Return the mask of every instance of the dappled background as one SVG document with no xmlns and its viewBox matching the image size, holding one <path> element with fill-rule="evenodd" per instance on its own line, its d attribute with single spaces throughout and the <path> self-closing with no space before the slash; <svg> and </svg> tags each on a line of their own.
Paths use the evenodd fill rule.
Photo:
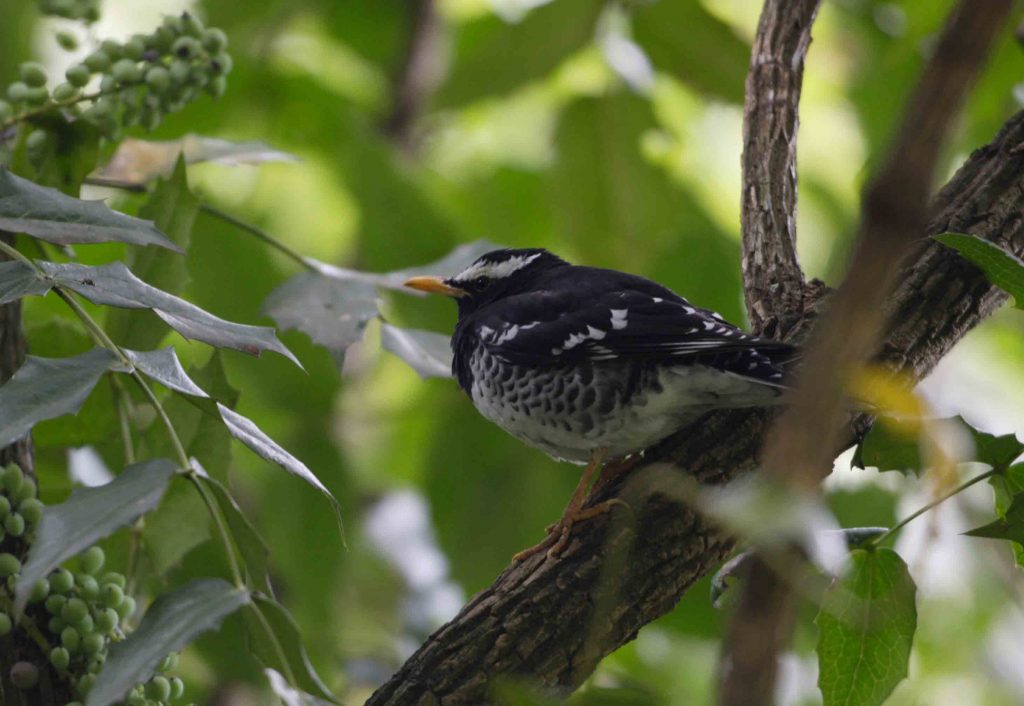
<svg viewBox="0 0 1024 706">
<path fill-rule="evenodd" d="M 404 72 L 416 13 L 398 0 L 210 0 L 206 2 L 106 0 L 97 36 L 120 38 L 155 27 L 163 14 L 191 9 L 228 33 L 235 65 L 222 100 L 201 99 L 145 138 L 176 139 L 187 133 L 266 143 L 300 160 L 251 166 L 194 165 L 188 180 L 205 202 L 263 228 L 301 254 L 343 267 L 379 272 L 415 267 L 479 238 L 507 246 L 545 246 L 572 261 L 621 268 L 652 277 L 736 322 L 744 321 L 739 269 L 739 187 L 743 82 L 760 4 L 752 0 L 636 0 L 619 5 L 590 0 L 439 0 L 431 46 L 411 87 L 424 92 L 410 122 L 394 117 L 393 102 L 411 89 Z M 350 704 L 360 703 L 428 634 L 496 576 L 514 552 L 536 542 L 560 512 L 578 477 L 575 467 L 554 463 L 483 421 L 450 379 L 425 379 L 380 346 L 379 319 L 341 361 L 297 331 L 282 334 L 307 372 L 278 357 L 222 353 L 222 374 L 204 346 L 174 340 L 185 363 L 206 368 L 205 384 L 226 395 L 238 390 L 238 408 L 307 464 L 341 500 L 349 547 L 341 549 L 330 508 L 316 494 L 217 433 L 197 441 L 225 467 L 241 504 L 270 542 L 274 584 L 300 625 L 318 672 Z M 878 158 L 950 2 L 825 2 L 807 59 L 799 141 L 799 247 L 807 274 L 836 283 L 857 220 L 859 189 Z M 957 535 L 992 518 L 991 489 L 981 484 L 908 527 L 896 542 L 919 586 L 919 624 L 909 678 L 893 695 L 891 704 L 1018 704 L 1024 701 L 1024 626 L 1018 573 L 1007 545 Z M 724 617 L 709 606 L 707 581 L 692 589 L 680 605 L 603 663 L 580 697 L 583 703 L 706 704 Z M 937 415 L 961 414 L 984 431 L 1024 433 L 1024 316 L 1005 309 L 966 338 L 921 387 Z M 298 264 L 221 220 L 199 214 L 188 255 L 186 298 L 227 319 L 266 324 L 260 308 L 269 294 L 300 270 Z M 218 634 L 205 636 L 182 659 L 190 694 L 229 703 L 272 703 L 258 666 L 247 654 L 237 616 Z M 843 525 L 889 525 L 933 496 L 932 481 L 840 465 L 827 484 L 829 502 Z M 948 176 L 972 149 L 985 143 L 1024 100 L 1024 54 L 1007 31 L 975 93 L 940 171 Z M 5 0 L 0 10 L 0 85 L 10 81 L 19 61 L 38 56 L 58 75 L 75 58 L 52 41 L 60 22 L 39 20 L 28 0 Z M 195 497 L 172 493 L 176 523 L 150 526 L 186 550 L 173 581 L 218 571 L 220 550 L 207 542 L 206 511 Z M 57 356 L 85 351 L 90 344 L 51 297 L 25 301 L 32 352 Z M 452 304 L 380 290 L 382 319 L 400 326 L 449 332 L 456 316 Z M 816 703 L 813 610 L 808 606 L 783 677 L 784 704 Z M 75 471 L 91 471 L 115 421 L 102 388 L 81 414 Z M 58 500 L 70 489 L 67 455 L 47 446 L 47 424 L 36 427 L 44 500 Z M 113 245 L 80 249 L 85 262 L 107 262 L 124 251 Z M 131 212 L 137 197 L 93 188 Z"/>
</svg>

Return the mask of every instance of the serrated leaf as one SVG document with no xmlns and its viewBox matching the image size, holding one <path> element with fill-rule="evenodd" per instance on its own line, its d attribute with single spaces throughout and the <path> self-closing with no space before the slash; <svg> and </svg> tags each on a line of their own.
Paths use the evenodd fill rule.
<svg viewBox="0 0 1024 706">
<path fill-rule="evenodd" d="M 162 576 L 179 563 L 190 551 L 210 538 L 209 513 L 200 496 L 185 478 L 171 483 L 162 501 L 146 518 L 141 540 L 157 574 Z"/>
<path fill-rule="evenodd" d="M 24 233 L 49 242 L 63 245 L 84 243 L 119 242 L 140 245 L 155 245 L 179 252 L 180 248 L 156 228 L 152 222 L 128 216 L 112 210 L 101 201 L 85 201 L 68 196 L 52 188 L 44 187 L 17 176 L 0 165 L 0 229 L 18 233 Z"/>
<path fill-rule="evenodd" d="M 267 668 L 263 671 L 267 676 L 272 690 L 281 700 L 284 706 L 325 706 L 333 701 L 329 702 L 298 690 L 290 686 L 285 678 L 275 670 Z"/>
<path fill-rule="evenodd" d="M 119 363 L 115 354 L 105 349 L 96 348 L 85 353 L 68 358 L 53 359 L 28 356 L 25 362 L 0 389 L 0 448 L 6 446 L 25 434 L 39 421 L 77 412 L 104 373 L 117 367 Z"/>
<path fill-rule="evenodd" d="M 180 139 L 171 141 L 154 141 L 129 138 L 122 141 L 110 162 L 99 169 L 93 174 L 95 178 L 133 184 L 145 184 L 154 178 L 172 172 L 179 159 L 188 164 L 209 162 L 230 166 L 271 162 L 295 162 L 300 160 L 295 156 L 258 141 L 237 142 L 191 134 Z"/>
<path fill-rule="evenodd" d="M 159 596 L 147 611 L 138 627 L 125 640 L 112 644 L 107 659 L 86 699 L 86 706 L 106 706 L 123 698 L 134 685 L 148 680 L 165 657 L 172 652 L 180 651 L 203 632 L 216 629 L 224 618 L 248 602 L 249 596 L 243 589 L 237 588 L 221 579 L 197 579 L 176 590 Z"/>
<path fill-rule="evenodd" d="M 216 347 L 233 349 L 257 356 L 264 350 L 276 352 L 301 366 L 296 358 L 277 338 L 273 328 L 234 323 L 219 318 L 180 298 L 162 291 L 140 280 L 121 261 L 99 266 L 87 266 L 75 264 L 62 264 L 40 261 L 38 265 L 54 283 L 75 291 L 96 304 L 128 308 L 149 308 L 185 338 L 198 340 Z"/>
<path fill-rule="evenodd" d="M 6 304 L 26 296 L 40 296 L 49 291 L 51 285 L 39 276 L 37 272 L 30 266 L 20 261 L 0 262 L 0 305 Z"/>
<path fill-rule="evenodd" d="M 382 346 L 402 359 L 424 378 L 433 377 L 451 377 L 452 354 L 449 336 L 423 330 L 399 328 L 384 322 L 381 328 L 381 338 Z"/>
<path fill-rule="evenodd" d="M 267 667 L 281 673 L 294 675 L 296 682 L 292 686 L 316 697 L 338 704 L 336 698 L 317 674 L 309 660 L 297 625 L 285 608 L 269 597 L 254 595 L 252 603 L 245 614 L 250 647 L 254 655 Z M 282 657 L 267 634 L 270 629 L 288 664 L 282 664 Z"/>
<path fill-rule="evenodd" d="M 816 622 L 819 628 L 817 651 L 819 666 L 819 683 L 826 706 L 875 706 L 881 704 L 906 675 L 916 624 L 916 587 L 903 560 L 894 551 L 884 548 L 871 551 L 858 549 L 851 552 L 852 566 L 846 575 L 838 579 L 826 590 Z"/>
<path fill-rule="evenodd" d="M 857 447 L 851 463 L 858 468 L 876 467 L 882 472 L 894 470 L 918 475 L 923 469 L 923 463 L 920 452 L 919 435 L 898 421 L 887 417 L 879 417 Z"/>
<path fill-rule="evenodd" d="M 306 334 L 315 342 L 326 347 L 340 364 L 348 347 L 361 339 L 368 322 L 377 316 L 379 298 L 373 284 L 357 279 L 339 279 L 312 273 L 302 273 L 293 277 L 273 291 L 263 303 L 262 313 L 269 316 L 283 329 L 296 329 Z"/>
<path fill-rule="evenodd" d="M 990 465 L 1000 471 L 1004 471 L 1010 467 L 1011 463 L 1024 453 L 1024 445 L 1013 433 L 997 436 L 975 429 L 967 425 L 971 431 L 975 444 L 975 452 L 976 460 Z"/>
<path fill-rule="evenodd" d="M 74 556 L 157 506 L 176 468 L 175 464 L 165 458 L 129 465 L 113 482 L 101 486 L 76 490 L 65 503 L 45 507 L 26 561 L 22 568 L 16 591 L 16 613 L 21 613 L 33 584 L 70 557 Z"/>
<path fill-rule="evenodd" d="M 969 536 L 993 538 L 1010 540 L 1024 546 L 1024 493 L 1019 492 L 1014 494 L 1008 507 L 1002 517 L 988 524 L 963 533 Z"/>
<path fill-rule="evenodd" d="M 339 503 L 330 492 L 307 466 L 284 449 L 263 432 L 252 420 L 218 403 L 217 408 L 230 433 L 261 457 L 280 466 L 289 473 L 301 479 L 321 492 L 329 501 L 335 514 L 343 538 L 343 529 Z"/>
<path fill-rule="evenodd" d="M 209 396 L 187 374 L 181 364 L 173 347 L 170 346 L 164 349 L 154 351 L 142 352 L 124 349 L 124 353 L 131 361 L 134 367 L 147 376 L 159 382 L 170 389 L 189 395 L 205 398 Z"/>
<path fill-rule="evenodd" d="M 255 588 L 269 596 L 273 595 L 268 574 L 269 549 L 265 541 L 246 516 L 223 484 L 211 477 L 205 471 L 200 474 L 201 482 L 205 483 L 213 494 L 221 511 L 225 517 L 233 539 L 241 555 L 250 579 Z"/>
<path fill-rule="evenodd" d="M 191 242 L 191 236 L 200 203 L 189 189 L 184 161 L 179 160 L 173 174 L 167 179 L 158 181 L 154 189 L 140 209 L 140 217 L 152 219 L 158 228 L 183 250 L 187 250 Z M 156 288 L 173 295 L 180 295 L 189 280 L 186 259 L 166 251 L 151 249 L 133 249 L 127 254 L 126 265 L 136 276 Z M 167 334 L 165 324 L 150 314 L 131 310 L 119 309 L 109 313 L 106 324 L 108 334 L 122 346 L 137 349 L 149 349 L 158 345 Z"/>
<path fill-rule="evenodd" d="M 1002 289 L 1014 298 L 1016 308 L 1024 310 L 1024 261 L 997 245 L 974 235 L 958 233 L 944 233 L 933 237 L 941 243 L 956 250 L 964 257 L 981 269 L 992 284 Z"/>
</svg>

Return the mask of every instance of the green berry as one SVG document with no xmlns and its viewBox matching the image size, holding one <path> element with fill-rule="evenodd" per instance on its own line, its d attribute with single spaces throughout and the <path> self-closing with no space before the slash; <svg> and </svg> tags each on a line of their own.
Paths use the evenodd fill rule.
<svg viewBox="0 0 1024 706">
<path fill-rule="evenodd" d="M 215 54 L 224 50 L 228 43 L 227 35 L 221 30 L 217 28 L 210 28 L 204 31 L 201 40 L 202 45 L 210 54 Z"/>
<path fill-rule="evenodd" d="M 95 628 L 102 634 L 107 635 L 113 632 L 119 622 L 119 617 L 116 611 L 112 608 L 107 608 L 97 613 L 95 620 Z"/>
<path fill-rule="evenodd" d="M 125 702 L 130 706 L 146 706 L 146 701 L 145 697 L 140 694 L 131 694 Z"/>
<path fill-rule="evenodd" d="M 76 597 L 69 599 L 63 607 L 61 613 L 61 618 L 70 624 L 78 624 L 88 613 L 88 605 L 81 599 Z"/>
<path fill-rule="evenodd" d="M 86 574 L 94 577 L 102 568 L 105 562 L 105 554 L 102 548 L 98 546 L 92 546 L 80 555 L 78 559 L 79 568 Z"/>
<path fill-rule="evenodd" d="M 110 608 L 115 608 L 123 602 L 124 598 L 124 593 L 121 587 L 115 584 L 107 584 L 103 586 L 101 599 L 104 605 Z"/>
<path fill-rule="evenodd" d="M 161 53 L 167 52 L 170 48 L 177 35 L 171 30 L 161 25 L 151 36 L 148 45 L 151 48 Z"/>
<path fill-rule="evenodd" d="M 25 102 L 27 98 L 29 87 L 24 83 L 20 81 L 17 81 L 10 84 L 7 89 L 7 96 L 12 103 L 17 104 Z"/>
<path fill-rule="evenodd" d="M 51 591 L 58 594 L 63 594 L 69 592 L 74 585 L 74 579 L 72 574 L 66 569 L 60 568 L 55 571 L 49 578 Z"/>
<path fill-rule="evenodd" d="M 100 50 L 107 55 L 110 61 L 112 62 L 123 57 L 125 48 L 119 43 L 113 40 L 103 40 L 100 46 Z"/>
<path fill-rule="evenodd" d="M 46 145 L 48 138 L 47 131 L 38 129 L 31 132 L 26 139 L 26 146 L 29 151 L 37 151 L 43 149 Z M 24 518 L 24 514 L 21 511 L 21 506 L 19 506 L 19 512 Z"/>
<path fill-rule="evenodd" d="M 105 94 L 113 92 L 114 90 L 118 88 L 118 82 L 112 75 L 106 74 L 102 76 L 100 84 L 100 91 Z"/>
<path fill-rule="evenodd" d="M 177 668 L 179 657 L 178 652 L 171 652 L 162 660 L 157 670 L 160 673 L 165 673 L 173 671 Z"/>
<path fill-rule="evenodd" d="M 172 80 L 177 84 L 183 84 L 188 80 L 191 68 L 189 63 L 186 60 L 176 59 L 171 62 L 169 71 Z"/>
<path fill-rule="evenodd" d="M 48 90 L 44 87 L 34 87 L 27 90 L 25 100 L 28 105 L 33 106 L 40 106 L 46 103 L 49 99 L 50 95 Z M 20 488 L 18 492 L 22 492 Z"/>
<path fill-rule="evenodd" d="M 70 662 L 70 654 L 66 648 L 62 647 L 54 647 L 50 653 L 50 661 L 52 665 L 59 669 L 66 669 Z"/>
<path fill-rule="evenodd" d="M 103 636 L 97 633 L 92 633 L 87 635 L 82 642 L 83 651 L 88 655 L 94 655 L 100 652 L 105 647 L 105 641 Z"/>
<path fill-rule="evenodd" d="M 75 87 L 84 87 L 90 80 L 92 72 L 85 64 L 77 64 L 70 67 L 65 73 L 68 82 Z"/>
<path fill-rule="evenodd" d="M 221 75 L 225 76 L 229 74 L 233 67 L 233 60 L 230 54 L 222 52 L 212 58 L 209 65 L 212 73 L 215 75 Z"/>
<path fill-rule="evenodd" d="M 170 680 L 171 686 L 171 699 L 177 700 L 183 698 L 185 687 L 183 680 L 179 677 L 175 677 Z"/>
<path fill-rule="evenodd" d="M 67 624 L 57 615 L 53 615 L 49 620 L 47 624 L 48 630 L 53 634 L 58 636 Z"/>
<path fill-rule="evenodd" d="M 74 626 L 81 635 L 86 635 L 94 632 L 95 628 L 94 621 L 91 615 L 86 615 Z"/>
<path fill-rule="evenodd" d="M 184 59 L 194 58 L 201 50 L 201 46 L 197 39 L 190 36 L 184 36 L 179 38 L 172 44 L 171 51 L 175 56 Z"/>
<path fill-rule="evenodd" d="M 126 577 L 122 574 L 115 572 L 108 572 L 102 576 L 101 583 L 106 584 L 114 584 L 123 589 L 126 585 Z"/>
<path fill-rule="evenodd" d="M 145 41 L 138 35 L 129 40 L 124 47 L 124 56 L 132 60 L 137 61 L 142 59 L 146 50 Z"/>
<path fill-rule="evenodd" d="M 60 615 L 62 609 L 67 600 L 65 596 L 55 594 L 51 594 L 46 598 L 45 605 L 46 610 L 52 615 Z M 48 583 L 50 590 L 54 590 L 52 578 Z"/>
<path fill-rule="evenodd" d="M 184 34 L 197 39 L 203 36 L 204 30 L 202 22 L 198 18 L 191 14 L 186 12 L 181 15 L 181 26 Z"/>
<path fill-rule="evenodd" d="M 171 79 L 170 72 L 164 66 L 154 66 L 147 71 L 145 75 L 146 84 L 154 91 L 158 94 L 162 95 L 167 91 L 171 83 Z"/>
<path fill-rule="evenodd" d="M 7 635 L 12 630 L 13 626 L 12 620 L 7 613 L 0 611 L 0 637 Z"/>
<path fill-rule="evenodd" d="M 21 690 L 27 690 L 32 689 L 38 684 L 39 678 L 39 671 L 38 667 L 30 662 L 22 660 L 15 663 L 10 669 L 9 676 L 12 684 L 17 688 Z"/>
<path fill-rule="evenodd" d="M 5 495 L 0 495 L 0 519 L 5 518 L 9 513 L 11 509 L 11 503 Z"/>
<path fill-rule="evenodd" d="M 222 76 L 217 76 L 211 80 L 209 84 L 206 87 L 206 91 L 216 99 L 218 99 L 222 97 L 226 91 L 227 85 L 226 77 Z"/>
<path fill-rule="evenodd" d="M 165 701 L 170 698 L 171 692 L 171 686 L 169 680 L 162 676 L 154 676 L 146 686 L 146 694 L 148 697 L 158 701 Z"/>
<path fill-rule="evenodd" d="M 77 652 L 81 641 L 81 636 L 77 629 L 71 626 L 67 626 L 60 632 L 60 640 L 62 645 L 71 653 Z"/>
<path fill-rule="evenodd" d="M 68 32 L 58 31 L 56 34 L 56 39 L 59 45 L 62 48 L 68 51 L 75 51 L 78 47 L 78 40 L 76 36 Z"/>
<path fill-rule="evenodd" d="M 80 574 L 76 578 L 76 583 L 79 587 L 80 595 L 88 601 L 96 600 L 100 594 L 100 588 L 96 578 L 90 575 Z"/>
<path fill-rule="evenodd" d="M 44 578 L 36 581 L 32 587 L 29 596 L 29 603 L 38 603 L 48 598 L 50 587 L 48 581 Z"/>
<path fill-rule="evenodd" d="M 5 468 L 2 475 L 2 483 L 5 490 L 9 493 L 15 493 L 20 489 L 24 481 L 24 474 L 19 466 L 12 464 Z M 17 86 L 22 86 L 17 92 L 23 95 L 22 101 L 28 88 L 26 84 L 19 82 L 15 82 L 10 85 L 8 89 L 9 92 Z"/>
<path fill-rule="evenodd" d="M 36 487 L 34 481 L 29 478 L 25 478 L 19 489 L 11 493 L 11 501 L 19 504 L 28 499 L 35 498 L 36 494 Z M 32 88 L 29 92 L 40 91 L 46 94 L 45 98 L 49 100 L 49 94 L 45 88 Z"/>
<path fill-rule="evenodd" d="M 127 619 L 135 612 L 136 606 L 136 602 L 134 598 L 130 596 L 126 596 L 120 605 L 115 608 L 116 611 L 121 619 Z"/>
<path fill-rule="evenodd" d="M 7 534 L 16 537 L 22 536 L 25 530 L 25 522 L 23 517 L 17 513 L 10 513 L 4 520 L 3 524 Z"/>
<path fill-rule="evenodd" d="M 101 49 L 92 53 L 85 58 L 83 62 L 88 69 L 93 72 L 102 72 L 109 68 L 111 63 L 111 57 Z"/>
<path fill-rule="evenodd" d="M 121 59 L 114 63 L 111 69 L 111 75 L 118 81 L 122 83 L 134 83 L 142 80 L 142 74 L 141 70 L 134 60 L 126 58 Z"/>
<path fill-rule="evenodd" d="M 53 90 L 53 97 L 55 101 L 62 103 L 70 102 L 77 99 L 80 94 L 79 90 L 73 85 L 69 83 L 61 83 Z"/>
<path fill-rule="evenodd" d="M 24 83 L 31 87 L 36 87 L 45 86 L 47 79 L 47 75 L 44 67 L 37 62 L 24 62 L 19 67 L 19 76 Z"/>
<path fill-rule="evenodd" d="M 96 680 L 96 676 L 93 674 L 87 674 L 78 679 L 77 686 L 79 693 L 85 695 L 91 690 Z"/>
<path fill-rule="evenodd" d="M 17 557 L 9 553 L 0 553 L 0 577 L 7 577 L 19 573 L 21 569 L 21 563 Z"/>
</svg>

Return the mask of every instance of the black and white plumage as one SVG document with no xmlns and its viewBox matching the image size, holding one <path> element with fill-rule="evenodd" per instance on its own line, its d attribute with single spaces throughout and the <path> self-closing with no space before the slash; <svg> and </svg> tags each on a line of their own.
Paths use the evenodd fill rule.
<svg viewBox="0 0 1024 706">
<path fill-rule="evenodd" d="M 609 458 L 623 457 L 651 446 L 712 409 L 770 405 L 778 399 L 784 373 L 780 364 L 793 354 L 789 345 L 754 337 L 724 321 L 718 314 L 694 306 L 667 288 L 645 278 L 612 270 L 575 266 L 542 249 L 497 250 L 483 255 L 458 275 L 444 280 L 431 277 L 412 278 L 409 287 L 456 296 L 460 315 L 453 337 L 453 373 L 480 412 L 511 434 L 556 458 L 583 464 L 602 451 Z"/>
</svg>

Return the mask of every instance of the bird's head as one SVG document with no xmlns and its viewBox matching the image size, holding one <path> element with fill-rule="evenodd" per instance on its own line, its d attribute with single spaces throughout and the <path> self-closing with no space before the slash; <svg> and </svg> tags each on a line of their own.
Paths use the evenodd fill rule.
<svg viewBox="0 0 1024 706">
<path fill-rule="evenodd" d="M 460 318 L 492 302 L 527 290 L 539 275 L 553 267 L 563 266 L 569 263 L 543 249 L 534 248 L 530 249 L 502 249 L 489 252 L 481 256 L 458 274 L 448 278 L 429 276 L 413 277 L 405 282 L 405 286 L 425 292 L 442 294 L 455 298 L 458 304 Z"/>
</svg>

